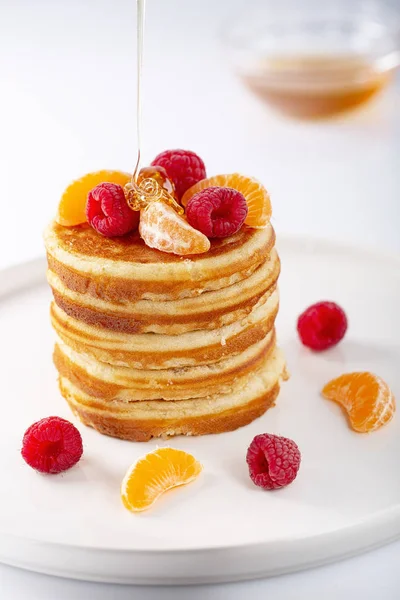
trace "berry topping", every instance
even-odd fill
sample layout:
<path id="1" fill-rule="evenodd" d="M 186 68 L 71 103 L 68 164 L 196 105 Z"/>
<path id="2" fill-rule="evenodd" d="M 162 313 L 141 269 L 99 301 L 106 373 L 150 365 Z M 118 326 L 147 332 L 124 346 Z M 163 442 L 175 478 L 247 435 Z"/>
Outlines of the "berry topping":
<path id="1" fill-rule="evenodd" d="M 140 214 L 140 222 L 139 229 L 141 237 L 148 246 L 164 252 L 173 253 L 179 255 L 199 254 L 206 252 L 210 249 L 210 242 L 207 237 L 197 230 L 192 227 L 183 217 L 177 214 L 173 208 L 160 201 L 155 201 L 148 205 Z"/>
<path id="2" fill-rule="evenodd" d="M 83 453 L 82 440 L 80 433 L 74 425 L 67 420 L 57 417 L 47 417 L 31 425 L 26 431 L 23 438 L 23 443 L 21 453 L 23 458 L 28 465 L 39 472 L 46 473 L 56 474 L 69 469 L 79 461 Z"/>
<path id="3" fill-rule="evenodd" d="M 200 191 L 210 187 L 229 187 L 242 193 L 246 201 L 248 209 L 248 213 L 245 221 L 246 225 L 256 228 L 264 228 L 269 224 L 272 211 L 269 193 L 262 184 L 252 177 L 245 176 L 238 173 L 232 173 L 234 174 L 218 175 L 202 180 L 188 190 L 184 195 L 181 201 L 183 206 L 187 206 L 191 198 Z"/>
<path id="4" fill-rule="evenodd" d="M 119 185 L 111 183 L 101 183 L 90 191 L 87 198 L 86 213 L 87 219 L 91 226 L 99 233 L 107 237 L 111 237 L 122 236 L 137 228 L 139 221 L 139 212 L 135 212 L 130 209 L 126 200 L 123 188 Z"/>
<path id="5" fill-rule="evenodd" d="M 304 345 L 316 351 L 323 351 L 339 343 L 345 335 L 348 325 L 347 319 L 346 315 L 340 306 L 333 302 L 324 301 L 315 304 L 306 309 L 298 318 L 297 329 L 301 340 Z"/>
<path id="6" fill-rule="evenodd" d="M 288 485 L 296 478 L 299 468 L 301 460 L 301 455 L 298 447 L 295 442 L 287 438 L 264 433 L 256 436 L 253 440 L 248 449 L 246 458 L 249 469 L 250 476 L 254 484 L 267 490 L 277 489 Z"/>
<path id="7" fill-rule="evenodd" d="M 103 182 L 115 183 L 123 186 L 130 181 L 131 175 L 123 172 L 110 170 L 100 170 L 100 171 L 89 173 L 71 183 L 66 189 L 59 203 L 56 219 L 59 224 L 63 226 L 70 227 L 85 223 L 87 221 L 85 212 L 88 193 L 97 185 Z"/>
<path id="8" fill-rule="evenodd" d="M 199 181 L 206 177 L 206 173 L 205 166 L 201 158 L 192 151 L 176 149 L 178 150 L 167 150 L 161 153 L 153 160 L 152 165 L 162 166 L 166 171 L 169 178 L 173 183 L 175 187 L 178 201 L 188 189 Z"/>
<path id="9" fill-rule="evenodd" d="M 186 215 L 189 223 L 196 229 L 200 231 L 210 238 L 225 237 L 232 235 L 240 229 L 246 218 L 248 210 L 245 198 L 241 193 L 231 188 L 215 187 L 209 187 L 199 192 L 191 198 L 186 208 Z"/>

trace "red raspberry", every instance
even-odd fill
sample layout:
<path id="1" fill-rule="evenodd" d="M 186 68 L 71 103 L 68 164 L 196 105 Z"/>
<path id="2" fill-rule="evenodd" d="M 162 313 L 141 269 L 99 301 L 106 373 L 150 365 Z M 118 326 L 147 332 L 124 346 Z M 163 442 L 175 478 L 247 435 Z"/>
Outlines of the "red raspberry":
<path id="1" fill-rule="evenodd" d="M 178 200 L 180 200 L 184 193 L 197 182 L 206 178 L 206 171 L 204 163 L 200 157 L 192 151 L 178 149 L 176 150 L 167 150 L 157 155 L 151 164 L 154 166 L 160 166 L 165 169 L 169 178 L 174 184 Z"/>
<path id="2" fill-rule="evenodd" d="M 101 183 L 91 190 L 88 195 L 86 207 L 86 213 L 87 219 L 91 226 L 99 233 L 107 237 L 123 236 L 139 226 L 139 212 L 133 211 L 128 206 L 123 189 L 120 185 L 112 183 Z"/>
<path id="3" fill-rule="evenodd" d="M 241 228 L 246 218 L 248 211 L 247 203 L 243 195 L 239 191 L 225 187 L 209 187 L 195 194 L 189 201 L 186 208 L 186 214 L 188 222 L 195 228 L 199 230 L 209 238 L 222 237 L 226 237 L 234 234 Z"/>
<path id="4" fill-rule="evenodd" d="M 278 489 L 286 486 L 292 482 L 296 477 L 298 472 L 301 460 L 301 455 L 298 447 L 295 442 L 287 438 L 265 433 L 256 436 L 253 440 L 248 449 L 246 458 L 249 469 L 250 476 L 254 484 L 267 490 Z"/>
<path id="5" fill-rule="evenodd" d="M 22 456 L 29 466 L 38 471 L 44 473 L 56 474 L 69 469 L 79 461 L 83 452 L 82 439 L 80 434 L 76 427 L 68 421 L 58 417 L 54 416 L 45 418 L 31 425 L 26 431 L 23 438 L 23 443 L 21 452 Z"/>
<path id="6" fill-rule="evenodd" d="M 345 335 L 348 325 L 347 317 L 342 308 L 333 302 L 324 301 L 315 304 L 306 309 L 298 318 L 297 329 L 301 340 L 304 345 L 316 351 L 321 351 L 329 348 L 339 343 Z"/>

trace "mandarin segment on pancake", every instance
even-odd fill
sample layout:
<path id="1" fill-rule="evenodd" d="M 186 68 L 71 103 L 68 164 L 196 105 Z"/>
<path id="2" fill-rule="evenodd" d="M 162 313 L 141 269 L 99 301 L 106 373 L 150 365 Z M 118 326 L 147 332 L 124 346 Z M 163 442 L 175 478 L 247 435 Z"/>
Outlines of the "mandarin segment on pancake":
<path id="1" fill-rule="evenodd" d="M 63 194 L 59 203 L 56 220 L 60 225 L 68 227 L 86 223 L 86 206 L 88 193 L 99 184 L 107 182 L 117 184 L 124 186 L 132 176 L 121 171 L 109 170 L 101 170 L 96 172 L 90 173 L 74 181 L 68 186 Z"/>
<path id="2" fill-rule="evenodd" d="M 217 188 L 215 199 L 207 207 L 208 227 L 217 227 L 220 236 L 211 239 L 188 223 L 163 197 L 150 201 L 141 200 L 139 229 L 114 237 L 116 229 L 107 225 L 100 233 L 88 224 L 66 227 L 55 221 L 50 224 L 45 233 L 48 267 L 47 277 L 54 297 L 51 307 L 51 321 L 57 336 L 54 354 L 61 393 L 82 422 L 104 434 L 132 441 L 146 441 L 155 437 L 210 434 L 234 430 L 251 422 L 273 406 L 279 393 L 281 382 L 287 378 L 285 359 L 276 342 L 275 321 L 279 306 L 278 281 L 281 265 L 275 246 L 275 233 L 269 221 L 270 201 L 265 188 L 250 178 L 237 175 L 212 184 Z M 202 187 L 200 160 L 184 150 L 163 154 L 163 166 L 182 194 L 193 179 Z M 202 200 L 209 201 L 209 194 L 201 194 L 192 209 L 198 227 L 203 229 Z M 238 206 L 247 202 L 248 214 L 258 214 L 257 227 L 242 223 L 247 211 Z M 115 204 L 108 202 L 99 218 L 113 219 L 112 209 L 123 201 L 121 196 Z M 140 193 L 140 188 L 131 185 L 129 193 Z M 158 171 L 149 169 L 146 173 L 158 177 Z M 223 191 L 224 185 L 239 191 Z M 185 163 L 192 171 L 185 173 Z"/>
<path id="3" fill-rule="evenodd" d="M 150 247 L 164 252 L 173 253 L 181 256 L 206 253 L 210 248 L 210 243 L 207 237 L 199 231 L 191 226 L 188 222 L 175 212 L 173 208 L 161 202 L 153 202 L 141 212 L 139 230 L 141 236 L 145 243 Z"/>

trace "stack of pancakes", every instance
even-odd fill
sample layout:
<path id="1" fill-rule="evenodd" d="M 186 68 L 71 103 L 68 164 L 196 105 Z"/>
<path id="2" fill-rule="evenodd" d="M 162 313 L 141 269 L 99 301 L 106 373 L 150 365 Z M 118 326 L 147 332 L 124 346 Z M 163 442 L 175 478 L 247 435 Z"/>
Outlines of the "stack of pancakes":
<path id="1" fill-rule="evenodd" d="M 66 228 L 53 222 L 46 231 L 45 240 L 48 258 L 48 278 L 54 297 L 51 309 L 52 324 L 57 334 L 54 359 L 58 371 L 61 392 L 81 421 L 105 434 L 131 440 L 142 441 L 161 436 L 208 434 L 232 430 L 248 423 L 265 412 L 274 402 L 279 392 L 280 382 L 285 376 L 285 360 L 276 346 L 274 323 L 278 310 L 277 280 L 280 270 L 273 228 L 255 229 L 244 227 L 234 236 L 212 242 L 210 251 L 205 254 L 187 257 L 164 253 L 147 247 L 136 232 L 122 238 L 104 238 L 87 225 Z"/>

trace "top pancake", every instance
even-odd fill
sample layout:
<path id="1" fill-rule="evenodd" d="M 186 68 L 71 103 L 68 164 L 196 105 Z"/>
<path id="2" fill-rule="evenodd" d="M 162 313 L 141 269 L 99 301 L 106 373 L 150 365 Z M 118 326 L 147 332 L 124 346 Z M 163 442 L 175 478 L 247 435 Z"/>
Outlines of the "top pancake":
<path id="1" fill-rule="evenodd" d="M 89 226 L 63 227 L 53 221 L 45 232 L 45 242 L 48 255 L 49 267 L 69 289 L 82 294 L 88 294 L 97 298 L 121 302 L 144 299 L 170 300 L 196 296 L 201 293 L 224 288 L 246 278 L 258 268 L 268 257 L 275 243 L 275 234 L 271 225 L 264 229 L 255 229 L 244 227 L 235 235 L 224 239 L 212 241 L 210 250 L 204 254 L 183 257 L 158 251 L 147 247 L 136 232 L 121 238 L 104 238 Z"/>

